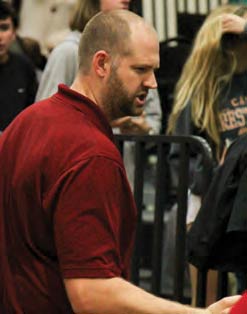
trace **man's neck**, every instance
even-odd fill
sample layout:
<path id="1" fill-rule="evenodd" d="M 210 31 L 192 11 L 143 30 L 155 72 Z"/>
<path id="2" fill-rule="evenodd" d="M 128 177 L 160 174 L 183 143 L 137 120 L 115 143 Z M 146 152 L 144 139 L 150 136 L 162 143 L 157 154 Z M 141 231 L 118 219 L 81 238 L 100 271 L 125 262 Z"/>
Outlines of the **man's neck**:
<path id="1" fill-rule="evenodd" d="M 88 80 L 85 76 L 84 78 L 77 76 L 70 88 L 83 95 L 87 97 L 93 101 L 96 105 L 100 106 L 100 102 L 98 98 L 98 95 L 96 83 L 94 84 L 94 88 L 92 88 L 92 85 L 90 80 Z"/>
<path id="2" fill-rule="evenodd" d="M 87 76 L 83 76 L 77 75 L 77 76 L 74 81 L 70 87 L 73 90 L 85 96 L 95 103 L 98 107 L 99 106 L 104 113 L 108 120 L 110 121 L 113 119 L 111 119 L 109 114 L 104 106 L 103 107 L 102 100 L 102 96 L 104 92 L 97 79 L 93 80 L 92 80 Z"/>

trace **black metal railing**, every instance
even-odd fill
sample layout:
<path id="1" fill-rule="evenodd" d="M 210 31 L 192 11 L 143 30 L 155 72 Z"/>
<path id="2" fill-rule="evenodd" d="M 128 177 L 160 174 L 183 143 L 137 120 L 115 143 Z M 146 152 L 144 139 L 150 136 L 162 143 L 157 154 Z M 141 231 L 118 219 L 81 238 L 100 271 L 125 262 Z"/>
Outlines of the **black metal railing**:
<path id="1" fill-rule="evenodd" d="M 144 177 L 145 163 L 147 155 L 147 147 L 151 148 L 157 157 L 155 182 L 154 191 L 155 189 L 154 206 L 153 231 L 151 274 L 151 292 L 162 296 L 161 288 L 162 254 L 164 221 L 164 211 L 169 198 L 170 184 L 168 155 L 171 144 L 176 144 L 180 146 L 179 167 L 179 177 L 177 189 L 177 201 L 178 207 L 175 245 L 174 276 L 174 290 L 171 298 L 178 301 L 183 302 L 184 298 L 184 275 L 186 264 L 186 225 L 187 199 L 189 184 L 189 168 L 191 149 L 199 153 L 202 157 L 205 170 L 212 168 L 212 161 L 211 154 L 204 140 L 198 137 L 192 136 L 170 136 L 162 135 L 144 136 L 116 135 L 116 142 L 121 152 L 124 153 L 124 144 L 126 140 L 132 142 L 135 147 L 135 166 L 134 195 L 138 210 L 138 221 L 135 246 L 132 262 L 132 282 L 138 285 L 140 284 L 141 256 L 141 243 L 143 243 L 143 226 L 145 222 L 143 218 Z M 205 295 L 201 294 L 206 283 L 205 278 L 200 276 L 205 279 L 200 281 L 201 284 L 198 299 L 204 299 L 199 303 L 204 303 Z"/>

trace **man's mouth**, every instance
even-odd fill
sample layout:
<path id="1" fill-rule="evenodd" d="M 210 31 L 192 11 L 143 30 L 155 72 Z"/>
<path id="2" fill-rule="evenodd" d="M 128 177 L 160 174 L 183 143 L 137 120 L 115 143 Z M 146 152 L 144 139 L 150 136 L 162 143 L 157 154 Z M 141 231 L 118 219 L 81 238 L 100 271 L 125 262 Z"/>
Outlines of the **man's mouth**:
<path id="1" fill-rule="evenodd" d="M 139 104 L 143 105 L 145 103 L 147 95 L 147 93 L 140 93 L 142 94 L 138 94 L 136 97 L 138 101 Z"/>
<path id="2" fill-rule="evenodd" d="M 138 97 L 139 99 L 144 101 L 146 97 L 145 95 L 139 95 Z"/>

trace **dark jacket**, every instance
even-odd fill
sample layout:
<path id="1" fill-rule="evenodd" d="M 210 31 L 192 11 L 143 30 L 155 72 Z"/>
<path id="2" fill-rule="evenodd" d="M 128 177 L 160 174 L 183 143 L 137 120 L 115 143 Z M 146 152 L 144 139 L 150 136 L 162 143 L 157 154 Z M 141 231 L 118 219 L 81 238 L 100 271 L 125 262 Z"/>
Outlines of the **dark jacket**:
<path id="1" fill-rule="evenodd" d="M 10 52 L 8 62 L 0 64 L 0 130 L 3 131 L 10 123 L 21 111 L 34 102 L 34 100 L 37 88 L 37 83 L 36 74 L 32 64 L 26 57 L 11 53 Z"/>
<path id="2" fill-rule="evenodd" d="M 217 170 L 204 199 L 198 215 L 188 235 L 188 258 L 191 263 L 201 269 L 205 269 L 209 268 L 227 271 L 247 270 L 247 136 L 246 134 L 239 137 L 230 147 L 223 165 Z"/>
<path id="3" fill-rule="evenodd" d="M 212 169 L 205 168 L 205 166 L 203 163 L 203 157 L 195 148 L 191 148 L 190 155 L 190 180 L 189 185 L 192 193 L 198 195 L 203 196 L 207 190 L 207 189 L 212 177 L 215 166 L 216 168 L 215 151 L 215 147 L 213 143 L 210 139 L 205 132 L 200 131 L 191 121 L 191 106 L 189 103 L 182 112 L 178 119 L 175 130 L 173 135 L 197 136 L 200 140 L 204 142 L 204 146 L 208 149 L 208 154 L 212 156 Z M 170 165 L 172 182 L 172 186 L 177 187 L 178 185 L 178 180 L 180 148 L 179 144 L 173 143 L 170 150 L 169 155 L 169 161 Z"/>

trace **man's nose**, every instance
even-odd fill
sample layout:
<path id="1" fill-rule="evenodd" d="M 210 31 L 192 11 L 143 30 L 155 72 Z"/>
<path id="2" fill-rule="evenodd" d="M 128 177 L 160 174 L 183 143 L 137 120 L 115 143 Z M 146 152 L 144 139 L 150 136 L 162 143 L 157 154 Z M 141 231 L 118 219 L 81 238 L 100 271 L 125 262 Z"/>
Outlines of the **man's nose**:
<path id="1" fill-rule="evenodd" d="M 144 86 L 150 88 L 150 89 L 154 89 L 157 88 L 158 84 L 157 86 L 157 82 L 154 72 L 152 72 L 145 80 L 144 82 Z"/>

